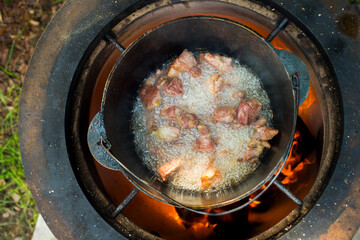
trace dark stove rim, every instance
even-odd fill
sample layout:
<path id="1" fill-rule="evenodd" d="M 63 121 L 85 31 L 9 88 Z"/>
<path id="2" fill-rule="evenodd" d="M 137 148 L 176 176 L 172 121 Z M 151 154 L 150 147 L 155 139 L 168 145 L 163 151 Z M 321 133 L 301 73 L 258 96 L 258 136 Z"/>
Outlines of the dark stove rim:
<path id="1" fill-rule="evenodd" d="M 32 159 L 27 158 L 26 153 L 25 147 L 26 143 L 26 135 L 20 133 L 20 140 L 22 144 L 21 151 L 23 158 L 24 165 L 28 167 L 29 168 L 25 168 L 26 175 L 29 181 L 29 183 L 36 184 L 36 180 L 30 180 L 35 177 L 31 177 L 31 168 L 28 163 Z M 32 109 L 28 109 L 26 110 L 22 109 L 20 115 L 20 127 L 21 133 L 27 126 L 25 122 L 29 118 L 27 115 L 28 113 L 29 115 Z M 32 191 L 37 202 L 41 202 L 41 201 L 40 197 L 36 197 L 36 190 L 42 190 L 36 187 L 38 186 L 31 186 L 32 190 Z M 46 194 L 47 189 L 45 188 L 44 187 L 42 195 L 46 197 L 48 197 L 54 201 L 56 201 L 56 199 L 55 198 L 51 198 L 48 194 Z M 25 84 L 24 89 L 24 95 L 29 94 L 25 91 L 30 91 L 30 87 L 29 84 Z M 33 122 L 31 126 L 35 128 L 35 130 L 41 128 L 39 127 L 43 124 L 37 124 Z M 31 65 L 29 66 L 35 67 L 36 60 L 32 59 Z M 30 104 L 25 102 L 27 101 L 22 99 L 22 106 L 24 106 Z M 71 2 L 72 3 L 76 1 L 73 1 L 69 0 L 66 4 L 68 8 Z M 85 7 L 86 6 L 92 2 L 97 2 L 92 0 L 88 0 L 86 5 L 85 3 Z M 27 74 L 27 78 L 34 77 L 29 75 L 34 74 L 34 73 L 30 71 L 31 72 Z M 35 53 L 33 58 L 37 57 L 41 54 L 37 53 Z M 77 196 L 83 200 L 88 200 L 82 196 Z M 80 193 L 78 188 L 77 188 L 73 190 L 76 191 L 74 192 Z M 41 48 L 45 48 L 39 44 L 37 48 L 37 49 Z M 44 203 L 38 204 L 40 205 L 38 206 L 47 204 L 47 202 L 42 202 Z M 47 32 L 44 36 L 50 32 L 49 28 L 48 27 Z M 44 215 L 52 215 L 45 212 L 43 212 Z M 42 142 L 42 139 L 36 139 L 37 141 Z M 56 19 L 61 19 L 60 16 L 57 16 Z M 40 113 L 44 113 L 42 111 L 38 110 L 36 110 Z M 58 236 L 62 235 L 58 232 Z M 79 234 L 81 234 L 81 232 L 79 229 Z M 128 1 L 123 1 L 126 2 L 130 2 Z M 45 89 L 42 90 L 45 91 Z M 51 224 L 54 225 L 54 223 Z M 112 6 L 115 7 L 117 6 Z"/>
<path id="2" fill-rule="evenodd" d="M 89 239 L 126 239 L 122 235 L 106 222 L 92 207 L 76 179 L 66 151 L 65 132 L 64 112 L 66 107 L 67 92 L 66 87 L 70 85 L 76 70 L 70 67 L 75 65 L 77 67 L 86 49 L 72 46 L 72 42 L 61 36 L 69 36 L 78 44 L 82 43 L 86 46 L 90 46 L 93 40 L 106 25 L 110 26 L 115 19 L 133 8 L 140 2 L 133 0 L 122 0 L 120 5 L 113 1 L 103 2 L 99 8 L 97 0 L 80 1 L 74 0 L 68 0 L 57 13 L 47 27 L 37 45 L 31 59 L 24 83 L 20 104 L 19 123 L 19 135 L 20 149 L 25 175 L 34 199 L 45 221 L 55 236 L 59 239 L 78 239 L 82 238 Z M 87 18 L 78 14 L 74 14 L 69 18 L 67 12 L 78 12 L 79 8 L 86 12 L 102 17 L 95 20 Z M 66 63 L 69 59 L 72 64 L 66 71 L 58 72 L 56 66 Z M 66 26 L 60 33 L 57 26 L 58 22 L 72 22 L 72 26 Z M 58 78 L 58 88 L 52 90 L 50 85 L 54 78 Z M 49 132 L 45 133 L 45 128 L 52 130 L 58 130 L 57 135 L 49 136 Z M 81 32 L 86 24 L 91 24 L 92 28 L 85 29 L 85 34 Z M 65 98 L 55 99 L 64 91 Z M 45 65 L 40 60 L 50 56 Z M 43 103 L 52 102 L 56 109 Z M 88 228 L 82 228 L 82 222 L 87 222 Z M 55 116 L 48 116 L 48 112 L 54 113 Z M 143 238 L 144 237 L 133 235 L 133 237 Z M 61 46 L 56 49 L 57 42 Z M 129 232 L 125 235 L 134 234 Z"/>
<path id="3" fill-rule="evenodd" d="M 316 46 L 320 51 L 322 54 L 322 58 L 326 61 L 324 62 L 330 63 L 328 71 L 331 73 L 329 74 L 335 78 L 333 79 L 336 79 L 336 75 L 335 75 L 333 70 L 331 66 L 331 62 L 329 59 L 328 55 L 326 54 L 321 46 L 314 36 L 310 33 L 308 29 L 304 25 L 300 24 L 301 25 L 303 30 L 307 30 L 308 31 L 310 36 L 308 36 L 311 40 Z M 340 98 L 336 99 L 339 101 L 340 107 L 335 108 L 341 111 L 340 115 L 342 115 L 338 118 L 338 122 L 340 126 L 341 127 L 335 128 L 337 129 L 339 134 L 342 135 L 343 131 L 342 110 L 341 101 L 341 97 L 340 95 L 336 95 Z M 336 164 L 334 160 L 334 165 L 331 166 L 331 170 L 330 171 L 329 170 L 330 176 L 333 171 Z M 337 146 L 341 146 L 341 141 L 337 141 Z M 335 157 L 330 158 L 332 159 L 337 159 L 337 155 L 335 153 Z M 295 23 L 299 21 L 292 21 L 293 16 L 290 20 L 291 21 Z M 324 188 L 326 187 L 327 183 L 324 184 Z M 303 217 L 304 215 L 300 216 Z M 335 148 L 338 149 L 338 147 Z"/>

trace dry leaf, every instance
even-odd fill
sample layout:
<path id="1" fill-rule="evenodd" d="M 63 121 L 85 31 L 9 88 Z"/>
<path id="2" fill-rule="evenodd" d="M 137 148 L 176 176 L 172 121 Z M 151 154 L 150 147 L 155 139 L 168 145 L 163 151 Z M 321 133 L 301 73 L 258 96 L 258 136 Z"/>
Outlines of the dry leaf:
<path id="1" fill-rule="evenodd" d="M 11 198 L 15 201 L 13 202 L 18 202 L 20 200 L 20 196 L 16 193 L 15 193 L 11 195 Z"/>
<path id="2" fill-rule="evenodd" d="M 32 19 L 28 22 L 32 25 L 35 26 L 39 26 L 40 23 L 37 21 Z"/>

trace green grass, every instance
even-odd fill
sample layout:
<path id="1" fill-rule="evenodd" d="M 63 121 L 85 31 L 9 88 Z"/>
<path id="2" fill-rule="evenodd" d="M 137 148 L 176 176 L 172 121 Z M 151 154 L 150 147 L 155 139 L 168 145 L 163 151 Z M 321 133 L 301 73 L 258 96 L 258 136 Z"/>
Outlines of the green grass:
<path id="1" fill-rule="evenodd" d="M 360 4 L 360 0 L 348 0 L 350 4 Z"/>
<path id="2" fill-rule="evenodd" d="M 0 107 L 1 111 L 0 118 L 0 201 L 0 239 L 15 239 L 11 235 L 12 230 L 20 226 L 21 230 L 16 232 L 21 233 L 21 237 L 20 235 L 14 237 L 29 238 L 25 234 L 28 230 L 34 228 L 38 214 L 34 201 L 25 180 L 24 173 L 19 150 L 18 131 L 17 119 L 18 117 L 20 96 L 22 87 L 13 83 L 9 85 L 5 92 L 0 89 Z M 7 74 L 11 83 L 10 77 L 16 77 L 16 74 L 10 72 L 5 68 L 1 66 L 0 70 Z"/>

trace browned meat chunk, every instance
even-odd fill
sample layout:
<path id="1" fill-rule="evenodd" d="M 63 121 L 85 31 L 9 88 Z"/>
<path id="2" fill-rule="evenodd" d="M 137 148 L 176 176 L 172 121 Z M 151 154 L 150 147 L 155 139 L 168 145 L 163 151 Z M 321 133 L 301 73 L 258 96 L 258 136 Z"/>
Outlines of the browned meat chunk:
<path id="1" fill-rule="evenodd" d="M 179 124 L 182 128 L 186 129 L 190 129 L 195 127 L 197 126 L 199 122 L 197 117 L 196 115 L 191 113 L 186 112 L 184 113 L 183 113 L 179 119 Z"/>
<path id="2" fill-rule="evenodd" d="M 185 49 L 178 58 L 179 60 L 185 64 L 190 68 L 196 66 L 197 64 L 197 62 L 193 54 L 186 49 Z"/>
<path id="3" fill-rule="evenodd" d="M 241 100 L 245 97 L 246 93 L 246 90 L 240 90 L 242 91 L 235 90 L 232 96 L 234 99 L 238 99 Z"/>
<path id="4" fill-rule="evenodd" d="M 203 60 L 219 71 L 223 73 L 225 73 L 230 71 L 233 69 L 232 60 L 232 59 L 227 57 L 221 56 L 217 54 L 213 55 L 209 53 L 205 53 L 203 57 Z"/>
<path id="5" fill-rule="evenodd" d="M 162 165 L 158 168 L 158 172 L 160 175 L 163 181 L 166 181 L 166 179 L 181 167 L 182 163 L 182 159 L 180 158 L 175 158 L 170 161 Z"/>
<path id="6" fill-rule="evenodd" d="M 203 63 L 205 60 L 205 54 L 204 53 L 200 53 L 199 56 L 199 63 Z"/>
<path id="7" fill-rule="evenodd" d="M 196 139 L 195 144 L 195 150 L 199 152 L 214 152 L 215 150 L 215 143 L 213 139 L 209 136 L 200 136 L 200 137 Z"/>
<path id="8" fill-rule="evenodd" d="M 213 117 L 212 121 L 215 122 L 219 122 L 230 123 L 235 119 L 236 113 L 235 109 L 233 107 L 229 106 L 219 106 L 217 107 L 216 107 L 213 113 Z"/>
<path id="9" fill-rule="evenodd" d="M 208 126 L 204 124 L 199 124 L 197 127 L 197 128 L 199 131 L 201 135 L 205 137 L 206 136 L 210 136 L 211 134 L 211 132 Z"/>
<path id="10" fill-rule="evenodd" d="M 162 140 L 166 142 L 175 142 L 179 140 L 179 138 L 181 131 L 179 128 L 167 125 L 159 128 L 155 131 L 152 132 L 153 135 Z"/>
<path id="11" fill-rule="evenodd" d="M 263 140 L 270 140 L 275 136 L 277 135 L 279 131 L 276 129 L 264 126 L 262 126 L 260 127 L 255 129 L 253 136 L 254 139 Z"/>
<path id="12" fill-rule="evenodd" d="M 167 76 L 170 77 L 178 77 L 182 71 L 183 72 L 189 71 L 189 67 L 184 63 L 177 58 L 174 61 L 170 66 L 168 70 Z"/>
<path id="13" fill-rule="evenodd" d="M 266 119 L 268 118 L 263 117 L 259 117 L 259 119 L 254 122 L 254 127 L 257 128 L 263 126 L 265 126 L 268 120 Z"/>
<path id="14" fill-rule="evenodd" d="M 248 125 L 255 121 L 259 114 L 261 110 L 262 106 L 261 102 L 255 99 L 248 99 L 240 102 L 238 107 L 237 108 L 237 116 L 236 116 L 239 123 L 244 125 Z"/>
<path id="15" fill-rule="evenodd" d="M 162 117 L 168 121 L 177 122 L 178 119 L 182 111 L 180 107 L 176 106 L 166 106 L 161 109 L 160 114 Z"/>
<path id="16" fill-rule="evenodd" d="M 183 86 L 182 82 L 179 78 L 175 77 L 173 78 L 166 78 L 161 84 L 164 93 L 170 96 L 178 96 L 183 94 Z"/>
<path id="17" fill-rule="evenodd" d="M 260 146 L 256 148 L 251 148 L 245 152 L 244 156 L 242 160 L 243 161 L 248 161 L 250 163 L 254 163 L 258 160 L 260 156 L 263 151 L 263 147 L 261 146 Z"/>
<path id="18" fill-rule="evenodd" d="M 250 163 L 254 163 L 258 160 L 261 155 L 263 151 L 264 147 L 269 148 L 271 148 L 271 145 L 266 141 L 255 140 L 251 140 L 248 144 L 249 149 L 246 151 L 243 157 L 244 158 L 239 159 L 239 161 L 247 161 Z"/>
<path id="19" fill-rule="evenodd" d="M 189 72 L 191 75 L 192 76 L 195 78 L 197 78 L 201 77 L 201 73 L 202 73 L 200 69 L 201 68 L 199 68 L 195 66 L 190 68 L 189 67 Z"/>
<path id="20" fill-rule="evenodd" d="M 211 94 L 215 95 L 223 88 L 223 84 L 224 80 L 221 76 L 220 74 L 214 74 L 209 77 L 208 77 L 206 81 L 206 85 Z"/>
<path id="21" fill-rule="evenodd" d="M 145 115 L 145 125 L 147 130 L 151 131 L 155 129 L 157 125 L 157 122 L 155 110 L 150 110 L 152 111 L 146 111 L 144 115 Z"/>
<path id="22" fill-rule="evenodd" d="M 201 176 L 201 185 L 204 190 L 208 189 L 209 188 L 215 184 L 215 183 L 219 182 L 222 178 L 220 170 L 216 168 L 212 168 L 208 170 Z"/>
<path id="23" fill-rule="evenodd" d="M 148 78 L 145 84 L 148 85 L 155 85 L 162 76 L 163 75 L 163 71 L 159 69 L 157 69 L 155 75 L 152 76 Z"/>
<path id="24" fill-rule="evenodd" d="M 145 106 L 147 110 L 150 110 L 158 106 L 160 106 L 161 102 L 161 97 L 160 90 L 155 86 L 146 85 L 140 90 L 140 94 L 139 95 L 142 102 Z"/>
<path id="25" fill-rule="evenodd" d="M 192 53 L 185 49 L 179 57 L 175 59 L 173 63 L 170 66 L 168 71 L 167 76 L 172 77 L 177 77 L 182 72 L 189 72 L 193 77 L 197 78 L 201 76 L 201 71 L 200 69 L 196 67 L 197 63 L 195 58 Z"/>
<path id="26" fill-rule="evenodd" d="M 271 146 L 269 142 L 268 141 L 253 140 L 249 141 L 248 146 L 248 147 L 252 148 L 256 148 L 261 145 L 262 146 L 267 148 L 271 148 Z"/>

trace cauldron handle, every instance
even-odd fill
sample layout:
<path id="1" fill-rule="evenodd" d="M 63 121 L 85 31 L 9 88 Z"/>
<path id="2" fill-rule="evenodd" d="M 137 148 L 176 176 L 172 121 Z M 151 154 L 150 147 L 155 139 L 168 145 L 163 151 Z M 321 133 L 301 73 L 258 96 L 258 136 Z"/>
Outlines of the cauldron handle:
<path id="1" fill-rule="evenodd" d="M 297 106 L 299 106 L 304 102 L 308 95 L 310 88 L 310 76 L 307 68 L 304 62 L 298 57 L 294 54 L 288 51 L 280 49 L 273 48 L 273 49 L 277 55 L 284 66 L 289 75 L 293 79 L 294 74 L 301 77 L 301 80 L 296 87 L 298 88 L 299 94 L 299 98 Z M 293 86 L 294 89 L 294 82 L 292 82 Z"/>

